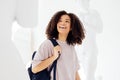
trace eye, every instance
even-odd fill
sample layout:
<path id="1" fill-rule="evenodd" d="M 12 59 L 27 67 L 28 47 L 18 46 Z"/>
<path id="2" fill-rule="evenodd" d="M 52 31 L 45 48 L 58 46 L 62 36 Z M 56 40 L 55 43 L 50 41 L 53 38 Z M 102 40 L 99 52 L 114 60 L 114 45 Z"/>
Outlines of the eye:
<path id="1" fill-rule="evenodd" d="M 65 21 L 68 23 L 70 23 L 70 21 Z"/>

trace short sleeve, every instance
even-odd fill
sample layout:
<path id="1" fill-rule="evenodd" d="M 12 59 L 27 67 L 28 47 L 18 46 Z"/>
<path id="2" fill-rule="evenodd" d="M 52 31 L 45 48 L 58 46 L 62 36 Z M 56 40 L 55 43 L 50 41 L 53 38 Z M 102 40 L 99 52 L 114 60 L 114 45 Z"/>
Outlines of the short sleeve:
<path id="1" fill-rule="evenodd" d="M 32 68 L 36 66 L 40 63 L 41 63 L 41 61 L 48 58 L 52 55 L 53 51 L 53 46 L 50 40 L 45 40 L 40 46 L 37 51 L 32 62 Z"/>
<path id="2" fill-rule="evenodd" d="M 76 64 L 76 70 L 79 70 L 80 69 L 80 65 L 78 60 L 75 61 L 77 61 Z"/>
<path id="3" fill-rule="evenodd" d="M 78 57 L 76 52 L 76 50 L 74 55 L 75 57 L 75 69 L 77 72 L 80 68 L 80 63 L 78 59 Z"/>

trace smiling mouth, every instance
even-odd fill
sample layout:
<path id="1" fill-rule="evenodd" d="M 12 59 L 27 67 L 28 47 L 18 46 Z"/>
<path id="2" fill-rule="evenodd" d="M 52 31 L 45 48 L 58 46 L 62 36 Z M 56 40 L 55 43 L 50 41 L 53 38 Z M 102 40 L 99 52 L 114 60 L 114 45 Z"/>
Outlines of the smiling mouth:
<path id="1" fill-rule="evenodd" d="M 61 29 L 66 29 L 66 27 L 60 26 L 58 27 Z"/>

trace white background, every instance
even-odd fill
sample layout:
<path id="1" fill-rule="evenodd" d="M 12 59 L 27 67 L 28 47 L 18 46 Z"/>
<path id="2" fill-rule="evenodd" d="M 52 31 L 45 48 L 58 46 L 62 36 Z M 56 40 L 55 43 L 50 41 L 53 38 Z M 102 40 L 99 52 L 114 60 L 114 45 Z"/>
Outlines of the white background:
<path id="1" fill-rule="evenodd" d="M 101 35 L 100 33 L 97 37 L 97 42 L 99 50 L 98 63 L 97 73 L 103 76 L 103 80 L 120 80 L 120 61 L 119 63 L 120 59 L 120 35 L 119 37 L 120 33 L 120 10 L 119 6 L 120 2 L 119 0 L 91 0 L 91 7 L 99 11 L 100 14 L 102 18 L 103 24 L 103 31 Z"/>
<path id="2" fill-rule="evenodd" d="M 97 73 L 95 74 L 97 75 L 98 79 L 107 80 L 120 80 L 120 35 L 119 37 L 120 31 L 119 29 L 120 25 L 120 7 L 119 9 L 120 1 L 118 0 L 91 0 L 91 8 L 95 9 L 100 13 L 103 23 L 103 31 L 102 33 L 97 35 L 97 45 L 99 50 L 98 61 Z M 40 10 L 39 11 L 40 13 Z"/>

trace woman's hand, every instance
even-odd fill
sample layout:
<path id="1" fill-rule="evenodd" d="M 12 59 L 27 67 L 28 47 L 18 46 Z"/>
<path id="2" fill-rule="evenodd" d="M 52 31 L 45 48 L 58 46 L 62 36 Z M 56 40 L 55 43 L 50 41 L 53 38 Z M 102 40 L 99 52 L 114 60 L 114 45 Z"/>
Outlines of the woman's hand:
<path id="1" fill-rule="evenodd" d="M 76 73 L 76 79 L 74 80 L 81 80 L 80 76 L 79 75 L 78 70 Z"/>
<path id="2" fill-rule="evenodd" d="M 54 47 L 54 51 L 53 55 L 55 60 L 58 58 L 61 53 L 61 47 L 58 45 Z"/>

